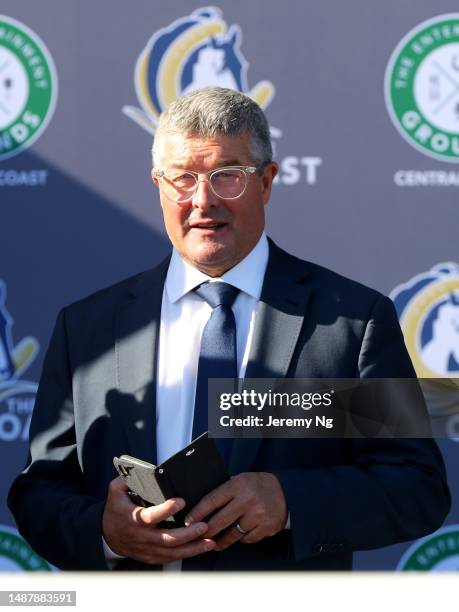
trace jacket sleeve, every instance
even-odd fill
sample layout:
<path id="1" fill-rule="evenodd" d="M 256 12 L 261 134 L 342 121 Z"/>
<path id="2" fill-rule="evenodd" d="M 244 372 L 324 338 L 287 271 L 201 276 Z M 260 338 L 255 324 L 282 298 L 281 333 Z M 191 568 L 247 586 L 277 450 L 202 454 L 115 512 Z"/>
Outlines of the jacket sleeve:
<path id="1" fill-rule="evenodd" d="M 13 483 L 8 498 L 8 505 L 15 519 L 20 533 L 40 555 L 59 568 L 69 570 L 107 569 L 103 552 L 101 522 L 105 500 L 92 497 L 86 488 L 77 453 L 71 374 L 69 364 L 64 308 L 59 314 L 45 359 L 35 404 L 30 431 L 30 449 L 26 467 Z"/>
<path id="2" fill-rule="evenodd" d="M 377 439 L 365 438 L 347 440 L 349 454 L 342 464 L 306 469 L 286 469 L 274 471 L 280 482 L 286 497 L 291 520 L 291 557 L 297 561 L 318 554 L 372 549 L 418 538 L 432 532 L 441 526 L 449 510 L 451 502 L 443 460 L 435 441 L 430 437 L 420 438 Z M 402 334 L 392 302 L 380 295 L 374 306 L 363 336 L 356 377 L 397 378 L 413 378 L 415 374 L 405 347 Z"/>

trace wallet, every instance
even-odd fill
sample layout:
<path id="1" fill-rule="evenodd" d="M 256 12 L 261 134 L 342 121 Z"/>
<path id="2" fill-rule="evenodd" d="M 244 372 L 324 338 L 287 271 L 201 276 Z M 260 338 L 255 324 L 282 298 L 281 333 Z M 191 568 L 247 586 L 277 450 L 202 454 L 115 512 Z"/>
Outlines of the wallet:
<path id="1" fill-rule="evenodd" d="M 165 526 L 172 527 L 183 526 L 185 517 L 188 511 L 202 499 L 209 492 L 229 479 L 226 465 L 213 439 L 209 439 L 207 431 L 194 440 L 187 446 L 157 466 L 128 455 L 122 455 L 113 459 L 114 466 L 129 488 L 128 494 L 136 504 L 146 507 L 160 504 L 173 497 L 182 497 L 185 501 L 185 507 L 174 515 L 165 520 Z"/>

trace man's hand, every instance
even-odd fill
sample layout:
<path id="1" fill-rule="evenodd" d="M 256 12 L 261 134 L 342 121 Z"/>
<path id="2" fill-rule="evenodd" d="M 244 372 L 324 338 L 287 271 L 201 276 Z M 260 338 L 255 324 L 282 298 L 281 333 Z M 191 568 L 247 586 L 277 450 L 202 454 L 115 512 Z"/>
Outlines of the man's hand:
<path id="1" fill-rule="evenodd" d="M 208 539 L 202 539 L 209 527 L 204 523 L 196 521 L 192 526 L 182 528 L 166 529 L 159 529 L 156 525 L 183 508 L 185 504 L 184 500 L 179 498 L 170 499 L 160 505 L 144 508 L 134 505 L 126 494 L 127 486 L 119 476 L 110 482 L 108 495 L 102 518 L 102 530 L 104 539 L 110 548 L 117 554 L 149 564 L 163 564 L 204 553 L 215 548 L 215 541 Z"/>
<path id="2" fill-rule="evenodd" d="M 216 510 L 220 509 L 208 522 L 208 530 L 205 537 L 212 538 L 226 528 L 231 527 L 217 539 L 216 550 L 223 550 L 237 541 L 248 544 L 257 542 L 268 536 L 272 536 L 284 529 L 287 520 L 288 512 L 285 497 L 277 477 L 270 473 L 258 472 L 250 472 L 237 475 L 205 496 L 189 513 L 185 520 L 186 525 L 193 526 Z M 243 535 L 235 527 L 236 522 L 247 534 Z"/>

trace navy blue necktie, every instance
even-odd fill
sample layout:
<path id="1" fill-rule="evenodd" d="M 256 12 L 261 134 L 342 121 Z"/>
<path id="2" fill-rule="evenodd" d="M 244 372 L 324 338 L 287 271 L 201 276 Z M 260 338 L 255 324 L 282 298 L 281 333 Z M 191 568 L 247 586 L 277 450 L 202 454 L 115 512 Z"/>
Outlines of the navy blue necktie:
<path id="1" fill-rule="evenodd" d="M 211 306 L 213 310 L 202 334 L 197 379 L 192 437 L 195 438 L 208 429 L 208 378 L 237 378 L 236 327 L 234 314 L 231 307 L 239 293 L 238 289 L 224 282 L 205 282 L 194 291 Z M 225 459 L 228 460 L 232 439 L 217 439 L 217 444 Z"/>

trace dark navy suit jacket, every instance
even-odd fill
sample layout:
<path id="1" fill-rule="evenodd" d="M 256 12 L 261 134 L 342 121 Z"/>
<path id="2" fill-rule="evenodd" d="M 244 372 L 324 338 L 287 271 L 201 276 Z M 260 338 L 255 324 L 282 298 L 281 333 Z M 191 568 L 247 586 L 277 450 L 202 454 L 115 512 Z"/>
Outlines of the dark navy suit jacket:
<path id="1" fill-rule="evenodd" d="M 9 502 L 20 532 L 38 553 L 62 569 L 106 569 L 101 539 L 101 518 L 109 483 L 116 475 L 111 459 L 124 453 L 155 463 L 155 385 L 161 301 L 168 260 L 156 267 L 66 307 L 60 312 L 44 363 L 30 434 L 30 455 L 25 471 L 16 479 L 10 491 Z M 211 554 L 206 563 L 219 570 L 351 569 L 352 551 L 376 548 L 422 536 L 440 527 L 449 509 L 450 499 L 442 458 L 433 439 L 264 439 L 236 440 L 233 446 L 229 472 L 266 471 L 275 473 L 281 482 L 290 514 L 291 529 L 252 545 L 235 544 L 225 551 Z M 301 377 L 305 378 L 414 377 L 392 301 L 377 292 L 312 263 L 291 256 L 270 242 L 270 255 L 246 374 L 247 378 Z M 159 569 L 126 559 L 119 568 Z"/>

